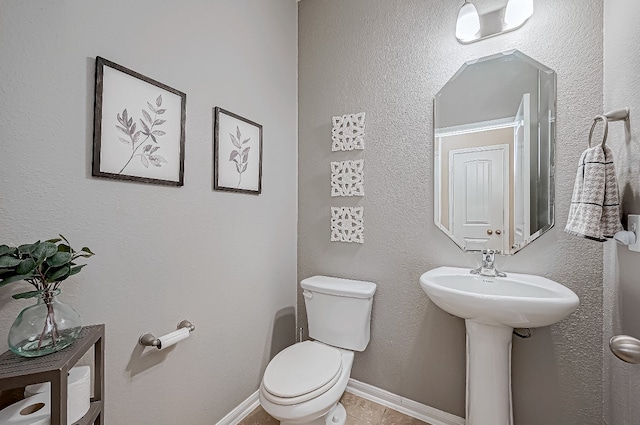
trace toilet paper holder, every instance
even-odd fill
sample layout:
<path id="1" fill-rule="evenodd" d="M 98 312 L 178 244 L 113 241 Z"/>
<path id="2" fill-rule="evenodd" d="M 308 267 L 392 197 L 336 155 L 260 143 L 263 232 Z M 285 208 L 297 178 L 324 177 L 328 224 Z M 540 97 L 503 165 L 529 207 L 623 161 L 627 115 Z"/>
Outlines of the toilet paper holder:
<path id="1" fill-rule="evenodd" d="M 163 337 L 157 338 L 151 333 L 146 333 L 141 335 L 139 339 L 139 344 L 144 346 L 155 347 L 161 350 L 162 346 L 161 341 Z M 179 322 L 177 326 L 177 330 L 186 328 L 189 330 L 189 334 L 195 330 L 195 326 L 189 321 L 185 319 Z"/>

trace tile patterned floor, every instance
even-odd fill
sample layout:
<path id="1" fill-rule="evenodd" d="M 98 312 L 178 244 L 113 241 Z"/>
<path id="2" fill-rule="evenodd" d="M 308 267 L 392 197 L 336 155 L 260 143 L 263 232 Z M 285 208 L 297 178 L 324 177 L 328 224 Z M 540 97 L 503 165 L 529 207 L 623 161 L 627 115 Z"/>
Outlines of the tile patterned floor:
<path id="1" fill-rule="evenodd" d="M 368 400 L 347 392 L 346 391 L 341 399 L 347 413 L 347 418 L 346 425 L 429 425 L 429 424 Z M 279 425 L 279 422 L 264 411 L 259 405 L 250 415 L 241 421 L 238 425 Z"/>

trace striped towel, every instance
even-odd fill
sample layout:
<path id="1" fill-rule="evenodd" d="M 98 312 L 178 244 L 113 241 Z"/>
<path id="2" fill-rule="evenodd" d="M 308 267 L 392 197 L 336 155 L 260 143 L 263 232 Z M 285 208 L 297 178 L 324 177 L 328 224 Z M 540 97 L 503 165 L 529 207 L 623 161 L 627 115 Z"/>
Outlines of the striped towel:
<path id="1" fill-rule="evenodd" d="M 604 241 L 623 229 L 620 220 L 620 211 L 618 187 L 612 152 L 608 146 L 597 145 L 584 151 L 580 158 L 573 192 L 568 221 L 564 232 L 598 241 Z"/>

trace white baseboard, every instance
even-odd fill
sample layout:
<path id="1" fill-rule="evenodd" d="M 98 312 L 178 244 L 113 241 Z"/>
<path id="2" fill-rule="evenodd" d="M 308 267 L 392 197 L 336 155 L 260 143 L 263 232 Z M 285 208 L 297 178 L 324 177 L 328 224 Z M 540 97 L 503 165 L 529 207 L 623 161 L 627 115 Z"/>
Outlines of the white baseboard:
<path id="1" fill-rule="evenodd" d="M 259 394 L 257 390 L 255 392 L 223 418 L 215 425 L 236 425 L 250 414 L 255 408 L 259 406 Z"/>
<path id="2" fill-rule="evenodd" d="M 350 378 L 346 391 L 366 399 L 393 409 L 402 413 L 433 425 L 465 425 L 465 419 L 454 415 L 391 393 L 387 391 Z"/>
<path id="3" fill-rule="evenodd" d="M 391 393 L 387 391 L 350 378 L 346 391 L 361 397 L 433 425 L 465 425 L 465 419 L 454 415 Z M 218 422 L 216 425 L 236 425 L 250 414 L 255 408 L 259 406 L 259 392 L 255 391 L 254 393 Z"/>

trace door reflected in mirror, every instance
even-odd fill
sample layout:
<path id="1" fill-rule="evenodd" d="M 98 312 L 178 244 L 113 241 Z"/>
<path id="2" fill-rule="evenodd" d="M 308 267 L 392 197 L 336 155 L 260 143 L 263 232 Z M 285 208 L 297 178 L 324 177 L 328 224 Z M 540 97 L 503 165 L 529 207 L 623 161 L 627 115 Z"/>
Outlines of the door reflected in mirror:
<path id="1" fill-rule="evenodd" d="M 556 76 L 554 71 L 518 51 L 510 51 L 465 63 L 437 94 L 434 103 L 434 222 L 464 251 L 491 249 L 503 254 L 513 254 L 537 238 L 554 225 L 554 154 L 555 132 Z"/>

